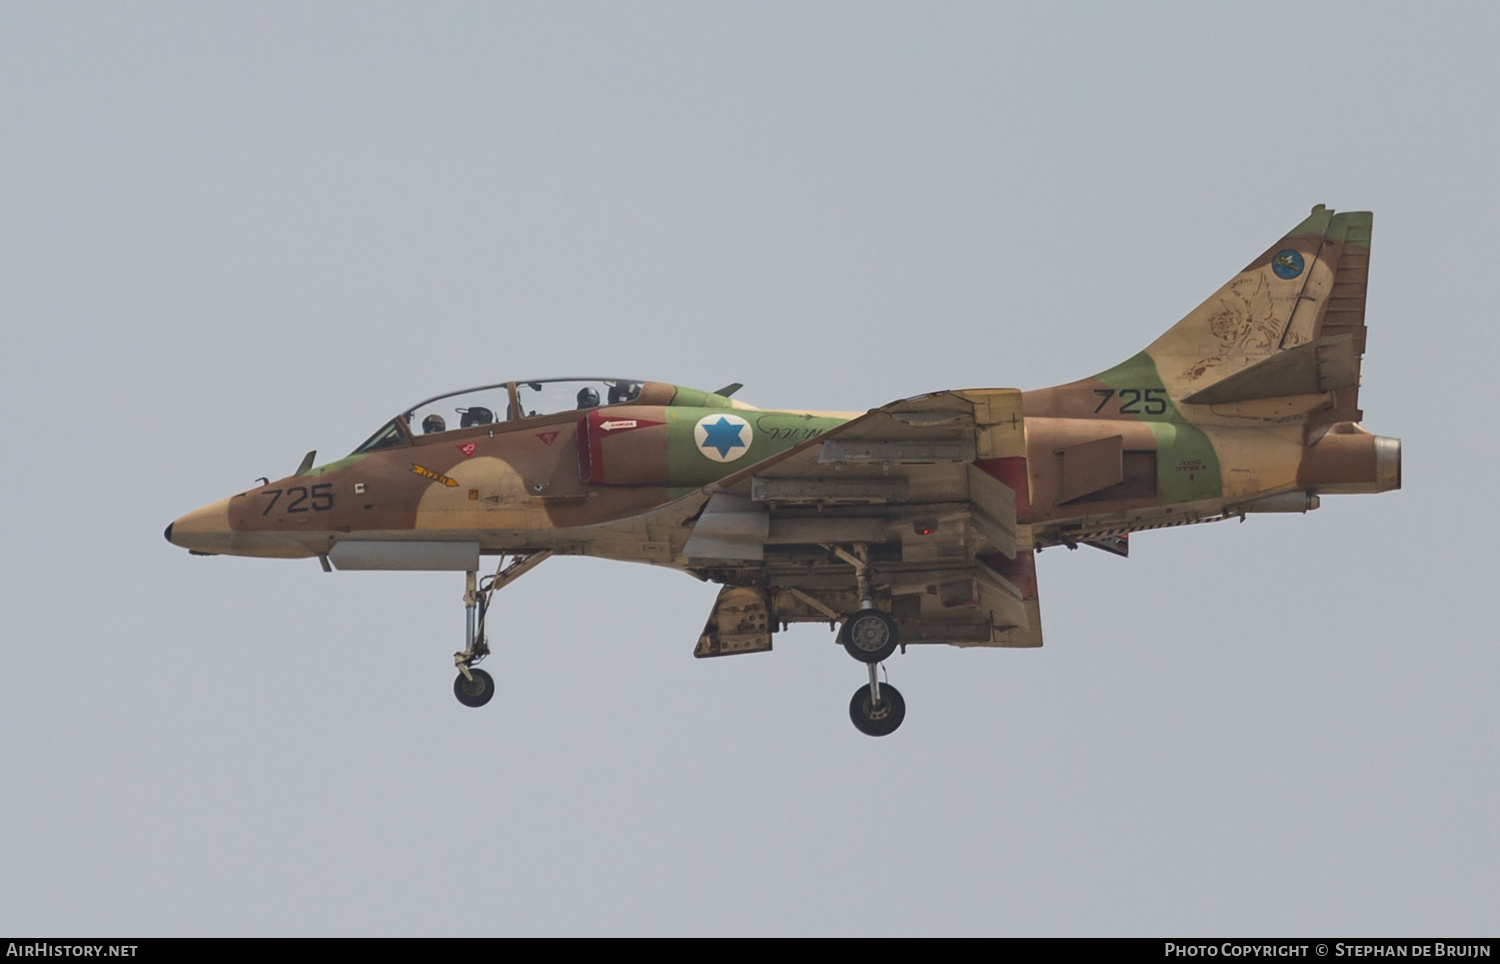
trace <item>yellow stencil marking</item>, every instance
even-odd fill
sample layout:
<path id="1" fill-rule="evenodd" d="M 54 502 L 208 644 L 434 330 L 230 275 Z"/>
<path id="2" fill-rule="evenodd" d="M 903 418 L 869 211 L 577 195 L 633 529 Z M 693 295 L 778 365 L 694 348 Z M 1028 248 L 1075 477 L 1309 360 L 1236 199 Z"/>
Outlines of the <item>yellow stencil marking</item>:
<path id="1" fill-rule="evenodd" d="M 456 487 L 458 483 L 450 477 L 413 463 L 412 467 L 412 471 L 422 476 L 450 487 Z"/>

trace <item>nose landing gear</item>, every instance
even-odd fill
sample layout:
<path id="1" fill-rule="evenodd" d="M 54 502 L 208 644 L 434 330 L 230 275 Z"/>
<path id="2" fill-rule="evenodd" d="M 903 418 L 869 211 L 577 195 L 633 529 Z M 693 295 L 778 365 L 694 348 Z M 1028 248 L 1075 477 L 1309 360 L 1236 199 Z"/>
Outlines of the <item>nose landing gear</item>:
<path id="1" fill-rule="evenodd" d="M 482 707 L 493 698 L 496 686 L 491 675 L 475 665 L 491 653 L 485 637 L 485 619 L 494 593 L 512 582 L 552 555 L 552 550 L 543 550 L 525 554 L 515 554 L 507 566 L 503 555 L 497 572 L 480 583 L 474 570 L 466 573 L 465 605 L 466 609 L 466 648 L 454 655 L 454 662 L 459 672 L 454 681 L 454 693 L 459 702 L 468 707 Z"/>

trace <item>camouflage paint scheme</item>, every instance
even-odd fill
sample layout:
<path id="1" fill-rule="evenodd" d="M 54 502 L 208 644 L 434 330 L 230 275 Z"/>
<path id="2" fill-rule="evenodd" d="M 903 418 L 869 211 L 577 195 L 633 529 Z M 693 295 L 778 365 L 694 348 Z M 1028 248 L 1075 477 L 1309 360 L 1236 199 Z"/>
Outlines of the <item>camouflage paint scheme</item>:
<path id="1" fill-rule="evenodd" d="M 1372 215 L 1336 213 L 1322 206 L 1139 354 L 1091 378 L 1040 390 L 983 389 L 943 392 L 901 400 L 863 414 L 759 410 L 722 395 L 655 382 L 595 378 L 630 399 L 422 435 L 401 415 L 388 426 L 388 443 L 227 498 L 181 517 L 167 529 L 168 541 L 199 553 L 333 560 L 341 568 L 456 568 L 451 564 L 402 563 L 400 545 L 475 544 L 480 554 L 583 554 L 674 567 L 725 586 L 697 645 L 699 656 L 768 650 L 772 634 L 790 621 L 838 622 L 861 607 L 856 564 L 867 567 L 875 607 L 891 615 L 906 643 L 943 642 L 966 646 L 1040 646 L 1041 631 L 1033 552 L 1047 546 L 1087 544 L 1125 555 L 1129 532 L 1274 511 L 1308 511 L 1325 495 L 1400 488 L 1400 442 L 1371 435 L 1359 426 L 1358 390 Z M 341 544 L 386 546 L 381 564 L 340 563 Z M 493 387 L 516 413 L 519 387 L 541 383 L 512 382 Z"/>

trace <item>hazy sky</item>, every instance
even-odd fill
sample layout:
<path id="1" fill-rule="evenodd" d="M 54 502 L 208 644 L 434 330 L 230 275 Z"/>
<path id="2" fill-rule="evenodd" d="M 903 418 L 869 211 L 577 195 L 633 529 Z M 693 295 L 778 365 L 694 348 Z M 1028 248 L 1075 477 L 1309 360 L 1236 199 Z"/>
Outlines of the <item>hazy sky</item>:
<path id="1" fill-rule="evenodd" d="M 1500 15 L 1494 5 L 610 4 L 6 4 L 0 5 L 0 384 L 5 406 L 0 514 L 0 934 L 1493 934 L 1500 929 L 1500 654 L 1494 632 L 1497 450 L 1489 409 L 1500 359 L 1492 285 L 1500 217 Z M 306 449 L 342 456 L 401 407 L 441 391 L 510 378 L 619 373 L 711 389 L 736 380 L 752 405 L 854 410 L 941 388 L 1049 385 L 1102 370 L 1144 346 L 1319 204 L 1376 212 L 1362 401 L 1368 429 L 1405 440 L 1404 492 L 1328 499 L 1316 513 L 1142 534 L 1129 560 L 1056 548 L 1038 560 L 1047 646 L 1020 652 L 919 648 L 888 663 L 909 715 L 889 739 L 859 736 L 846 708 L 864 673 L 819 626 L 778 635 L 774 653 L 698 662 L 690 654 L 716 590 L 671 571 L 574 558 L 550 561 L 496 599 L 498 698 L 478 712 L 453 700 L 451 657 L 464 633 L 460 574 L 323 573 L 316 562 L 189 557 L 160 536 L 173 517 L 295 467 Z"/>

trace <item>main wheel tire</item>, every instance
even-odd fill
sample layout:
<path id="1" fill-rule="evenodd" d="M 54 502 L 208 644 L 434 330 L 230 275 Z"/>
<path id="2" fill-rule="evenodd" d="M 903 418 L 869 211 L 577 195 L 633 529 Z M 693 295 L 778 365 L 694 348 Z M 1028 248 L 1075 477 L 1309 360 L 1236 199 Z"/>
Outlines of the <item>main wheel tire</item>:
<path id="1" fill-rule="evenodd" d="M 899 644 L 897 627 L 893 619 L 882 611 L 874 609 L 864 609 L 846 619 L 840 631 L 839 638 L 846 651 L 858 661 L 869 664 L 880 663 L 894 653 Z"/>
<path id="2" fill-rule="evenodd" d="M 850 704 L 850 717 L 855 727 L 864 734 L 877 737 L 887 735 L 895 731 L 904 720 L 905 708 L 904 700 L 898 690 L 886 683 L 879 686 L 880 696 L 880 707 L 873 706 L 869 685 L 863 686 L 854 694 Z"/>
<path id="3" fill-rule="evenodd" d="M 468 671 L 474 679 L 467 679 L 463 673 L 458 674 L 454 683 L 454 693 L 459 702 L 468 707 L 482 707 L 491 700 L 495 692 L 494 679 L 483 669 L 472 668 Z"/>

